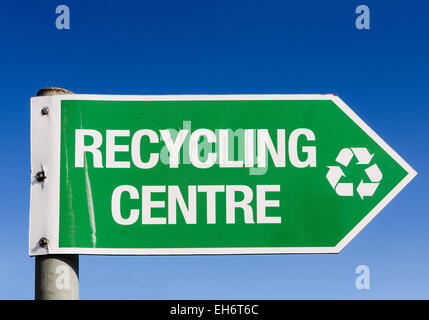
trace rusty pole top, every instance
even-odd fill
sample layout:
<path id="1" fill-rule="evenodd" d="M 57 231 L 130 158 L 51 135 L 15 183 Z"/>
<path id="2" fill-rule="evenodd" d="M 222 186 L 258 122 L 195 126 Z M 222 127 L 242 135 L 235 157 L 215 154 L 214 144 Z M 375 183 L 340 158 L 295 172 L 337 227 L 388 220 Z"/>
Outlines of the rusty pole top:
<path id="1" fill-rule="evenodd" d="M 37 92 L 37 96 L 47 96 L 54 95 L 69 94 L 73 94 L 73 92 L 69 90 L 57 87 L 48 87 L 46 88 L 41 89 Z"/>

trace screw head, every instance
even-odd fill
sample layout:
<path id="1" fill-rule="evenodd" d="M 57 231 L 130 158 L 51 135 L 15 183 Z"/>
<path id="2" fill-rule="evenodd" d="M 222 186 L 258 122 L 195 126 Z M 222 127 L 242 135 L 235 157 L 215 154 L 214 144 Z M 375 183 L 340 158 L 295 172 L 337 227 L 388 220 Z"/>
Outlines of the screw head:
<path id="1" fill-rule="evenodd" d="M 45 172 L 43 171 L 39 171 L 41 172 L 37 172 L 35 177 L 38 182 L 43 182 L 46 178 Z"/>
<path id="2" fill-rule="evenodd" d="M 46 106 L 41 109 L 41 114 L 44 116 L 49 114 L 49 107 Z"/>
<path id="3" fill-rule="evenodd" d="M 46 237 L 42 237 L 39 241 L 39 245 L 44 248 L 47 247 L 48 243 L 48 239 Z"/>

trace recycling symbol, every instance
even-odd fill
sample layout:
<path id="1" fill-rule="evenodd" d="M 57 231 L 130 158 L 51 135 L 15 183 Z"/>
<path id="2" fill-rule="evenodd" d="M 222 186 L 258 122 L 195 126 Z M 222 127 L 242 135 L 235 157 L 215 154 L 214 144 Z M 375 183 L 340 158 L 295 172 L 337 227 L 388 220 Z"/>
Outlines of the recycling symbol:
<path id="1" fill-rule="evenodd" d="M 371 182 L 363 182 L 363 178 L 356 187 L 356 191 L 362 199 L 365 197 L 369 197 L 374 194 L 382 178 L 382 173 L 376 164 L 369 165 L 374 154 L 370 154 L 366 148 L 343 148 L 339 153 L 335 161 L 340 165 L 328 166 L 329 170 L 326 177 L 332 187 L 339 196 L 353 196 L 354 192 L 354 185 L 350 182 L 340 182 L 343 176 L 345 181 L 346 178 L 340 166 L 347 167 L 354 156 L 357 160 L 356 166 L 367 166 L 364 171 Z"/>

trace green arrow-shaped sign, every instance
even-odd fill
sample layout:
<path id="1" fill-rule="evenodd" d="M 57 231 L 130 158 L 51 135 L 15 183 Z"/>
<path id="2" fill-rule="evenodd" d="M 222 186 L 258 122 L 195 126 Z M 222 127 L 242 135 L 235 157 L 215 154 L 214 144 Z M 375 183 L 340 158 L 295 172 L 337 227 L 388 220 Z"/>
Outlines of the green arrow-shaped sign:
<path id="1" fill-rule="evenodd" d="M 340 98 L 334 95 L 199 95 L 153 96 L 62 95 L 32 98 L 32 171 L 34 178 L 31 188 L 30 255 L 53 253 L 100 254 L 238 254 L 261 253 L 337 253 L 416 175 L 415 171 L 351 110 Z"/>

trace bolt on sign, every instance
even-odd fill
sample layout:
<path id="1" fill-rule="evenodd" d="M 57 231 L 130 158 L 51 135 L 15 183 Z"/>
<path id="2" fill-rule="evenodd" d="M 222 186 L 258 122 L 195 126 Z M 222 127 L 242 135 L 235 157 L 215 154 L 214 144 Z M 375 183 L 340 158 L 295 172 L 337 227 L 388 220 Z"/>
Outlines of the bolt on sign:
<path id="1" fill-rule="evenodd" d="M 417 173 L 336 95 L 176 95 L 154 96 L 83 95 L 65 95 L 34 97 L 31 101 L 31 155 L 32 168 L 29 255 L 58 254 L 107 254 L 146 255 L 169 254 L 252 254 L 275 253 L 337 253 L 357 235 Z"/>

